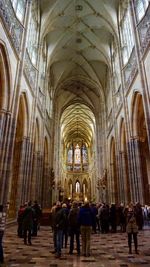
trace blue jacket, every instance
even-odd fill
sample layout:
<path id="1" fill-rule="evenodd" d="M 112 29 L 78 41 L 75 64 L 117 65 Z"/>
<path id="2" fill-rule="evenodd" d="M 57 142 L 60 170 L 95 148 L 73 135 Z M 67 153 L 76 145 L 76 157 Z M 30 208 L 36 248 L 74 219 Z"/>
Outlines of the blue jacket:
<path id="1" fill-rule="evenodd" d="M 78 219 L 80 227 L 81 226 L 93 226 L 94 222 L 94 215 L 90 207 L 86 207 L 84 206 L 80 208 L 79 215 Z"/>

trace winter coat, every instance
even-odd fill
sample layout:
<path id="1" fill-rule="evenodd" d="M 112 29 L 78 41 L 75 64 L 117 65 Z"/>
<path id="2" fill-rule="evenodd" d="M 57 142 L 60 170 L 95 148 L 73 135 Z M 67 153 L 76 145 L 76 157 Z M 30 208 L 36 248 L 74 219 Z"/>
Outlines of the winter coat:
<path id="1" fill-rule="evenodd" d="M 131 233 L 138 233 L 138 226 L 137 224 L 135 215 L 133 211 L 128 211 L 127 218 L 127 222 L 126 231 L 128 234 Z"/>
<path id="2" fill-rule="evenodd" d="M 69 213 L 68 217 L 69 227 L 71 228 L 75 228 L 73 229 L 79 228 L 78 217 L 79 213 L 79 209 L 77 206 L 76 208 L 72 208 Z"/>
<path id="3" fill-rule="evenodd" d="M 78 221 L 80 226 L 93 226 L 94 224 L 94 215 L 90 207 L 87 207 L 83 206 L 82 208 L 81 206 L 79 213 L 79 217 Z"/>
<path id="4" fill-rule="evenodd" d="M 32 208 L 31 207 L 27 207 L 24 211 L 23 218 L 23 225 L 22 223 L 23 230 L 32 230 L 33 226 L 34 212 Z"/>
<path id="5" fill-rule="evenodd" d="M 56 208 L 55 211 L 54 220 L 53 225 L 54 229 L 64 230 L 66 225 L 67 219 L 66 213 L 64 209 L 62 208 Z"/>

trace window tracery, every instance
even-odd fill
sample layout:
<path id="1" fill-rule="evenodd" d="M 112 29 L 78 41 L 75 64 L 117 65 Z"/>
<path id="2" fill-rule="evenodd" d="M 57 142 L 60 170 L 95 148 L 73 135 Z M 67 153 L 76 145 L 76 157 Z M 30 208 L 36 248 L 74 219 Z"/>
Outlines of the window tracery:
<path id="1" fill-rule="evenodd" d="M 76 189 L 76 193 L 80 193 L 80 184 L 77 180 L 75 187 Z"/>
<path id="2" fill-rule="evenodd" d="M 135 7 L 136 11 L 137 21 L 139 22 L 143 17 L 144 16 L 149 4 L 149 0 L 136 0 L 135 3 Z"/>
<path id="3" fill-rule="evenodd" d="M 34 66 L 35 64 L 36 66 L 37 60 L 38 51 L 39 43 L 38 45 L 39 38 L 39 34 L 40 20 L 39 11 L 39 7 L 37 2 L 34 2 L 32 6 L 31 15 L 29 25 L 29 29 L 28 38 L 27 47 L 30 58 Z"/>
<path id="4" fill-rule="evenodd" d="M 124 14 L 122 11 L 123 16 L 122 16 L 120 25 L 121 35 L 121 42 L 122 48 L 123 60 L 124 66 L 128 61 L 129 59 L 133 49 L 134 45 L 134 41 L 132 28 L 131 15 L 130 13 L 129 6 L 128 7 L 124 12 Z"/>
<path id="5" fill-rule="evenodd" d="M 81 153 L 78 143 L 75 148 L 75 164 L 80 164 L 81 162 Z"/>
<path id="6" fill-rule="evenodd" d="M 17 17 L 22 23 L 24 19 L 24 17 L 26 4 L 26 0 L 11 0 L 12 4 L 13 7 Z"/>

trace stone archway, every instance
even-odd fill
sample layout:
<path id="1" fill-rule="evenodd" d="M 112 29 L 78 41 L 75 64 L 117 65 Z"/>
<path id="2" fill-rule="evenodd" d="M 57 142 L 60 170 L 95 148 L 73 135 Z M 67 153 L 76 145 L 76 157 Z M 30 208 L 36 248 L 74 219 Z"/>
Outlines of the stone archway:
<path id="1" fill-rule="evenodd" d="M 118 192 L 118 181 L 117 181 L 118 179 L 117 168 L 116 155 L 115 140 L 113 136 L 111 140 L 110 153 L 110 167 L 111 173 L 110 190 L 110 197 L 111 203 L 118 203 L 118 197 L 119 199 Z"/>
<path id="2" fill-rule="evenodd" d="M 137 195 L 135 191 L 135 201 L 139 201 L 143 204 L 149 204 L 150 194 L 150 154 L 148 142 L 147 128 L 145 115 L 142 95 L 140 93 L 136 93 L 134 96 L 133 100 L 132 111 L 132 129 L 134 145 L 135 157 L 135 169 L 136 175 L 135 179 L 136 183 L 136 187 Z"/>
<path id="3" fill-rule="evenodd" d="M 9 64 L 7 59 L 6 50 L 5 52 L 5 48 L 0 42 L 0 110 L 8 110 L 10 103 L 11 98 L 10 91 L 10 73 Z"/>
<path id="4" fill-rule="evenodd" d="M 10 112 L 11 98 L 11 70 L 9 60 L 9 58 L 5 44 L 1 43 L 1 39 L 0 42 L 0 137 L 1 135 L 0 142 L 0 153 L 1 157 L 0 166 L 0 202 L 4 204 L 5 203 L 7 203 L 8 199 L 9 189 L 10 167 L 10 157 L 12 150 L 12 144 L 10 147 L 8 140 L 10 140 L 9 136 L 11 135 L 13 130 L 10 126 L 11 126 L 11 120 L 12 120 Z"/>
<path id="5" fill-rule="evenodd" d="M 124 203 L 130 203 L 131 201 L 130 183 L 129 182 L 129 172 L 128 159 L 127 146 L 126 137 L 126 133 L 124 120 L 123 118 L 121 122 L 120 133 L 120 146 L 121 152 L 120 150 L 121 163 L 120 170 L 121 182 L 120 180 L 121 184 L 120 186 L 122 190 L 121 191 L 121 197 L 120 201 Z"/>
<path id="6" fill-rule="evenodd" d="M 15 137 L 13 154 L 12 175 L 11 189 L 10 196 L 10 198 L 9 217 L 14 218 L 16 217 L 17 210 L 20 204 L 23 191 L 22 184 L 23 186 L 23 178 L 22 174 L 23 170 L 24 152 L 24 139 L 23 141 L 24 136 L 27 136 L 28 120 L 28 111 L 25 96 L 23 93 L 20 97 L 18 113 L 17 120 Z"/>

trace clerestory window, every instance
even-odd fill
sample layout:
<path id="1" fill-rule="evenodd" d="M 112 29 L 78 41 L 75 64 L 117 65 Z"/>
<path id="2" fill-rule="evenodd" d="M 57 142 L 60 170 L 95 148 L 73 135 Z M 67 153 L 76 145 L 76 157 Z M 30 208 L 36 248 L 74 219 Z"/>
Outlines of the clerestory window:
<path id="1" fill-rule="evenodd" d="M 121 41 L 123 57 L 123 61 L 124 65 L 128 62 L 129 59 L 134 46 L 133 32 L 132 29 L 131 16 L 128 8 L 125 13 L 121 21 Z"/>
<path id="2" fill-rule="evenodd" d="M 13 7 L 17 17 L 21 22 L 23 22 L 25 13 L 26 4 L 26 0 L 11 0 L 12 4 Z"/>
<path id="3" fill-rule="evenodd" d="M 37 60 L 38 50 L 39 44 L 38 46 L 39 38 L 40 17 L 39 14 L 39 7 L 37 2 L 34 2 L 32 6 L 31 15 L 29 25 L 29 29 L 28 38 L 27 47 L 30 58 L 34 66 L 35 64 L 36 66 Z"/>
<path id="4" fill-rule="evenodd" d="M 135 3 L 135 7 L 136 11 L 137 21 L 139 22 L 143 17 L 144 16 L 149 4 L 149 0 L 136 0 Z"/>

